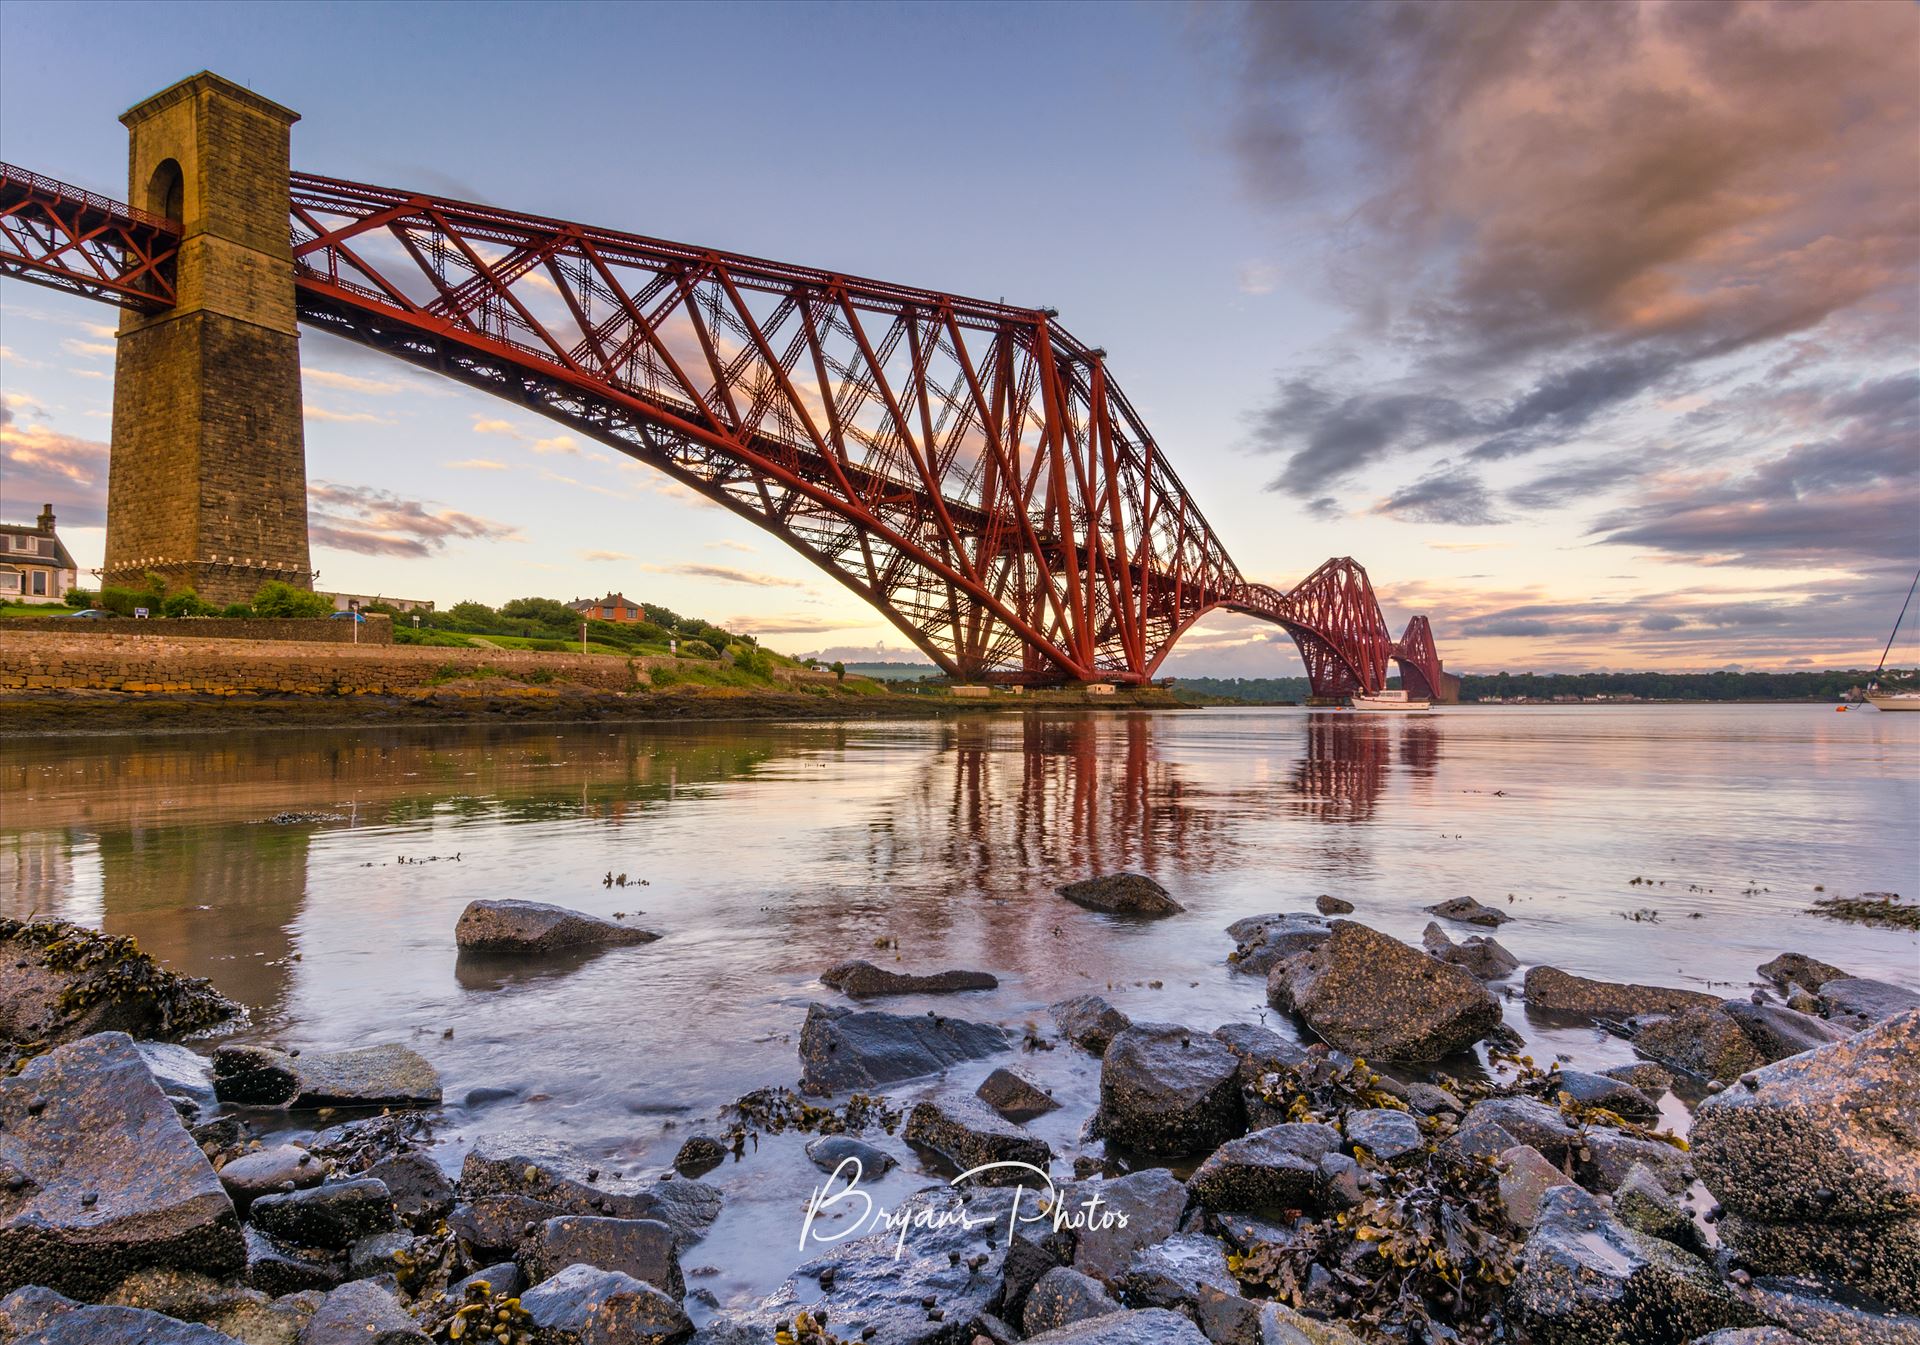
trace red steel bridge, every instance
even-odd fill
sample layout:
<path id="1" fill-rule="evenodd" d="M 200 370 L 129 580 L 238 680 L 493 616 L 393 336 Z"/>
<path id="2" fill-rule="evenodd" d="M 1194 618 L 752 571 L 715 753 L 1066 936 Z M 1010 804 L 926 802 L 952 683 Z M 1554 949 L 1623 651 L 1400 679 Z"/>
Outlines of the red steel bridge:
<path id="1" fill-rule="evenodd" d="M 1458 681 L 1445 672 L 1424 615 L 1393 640 L 1364 569 L 1351 558 L 1333 558 L 1288 590 L 1252 582 L 1241 573 L 1107 368 L 1105 353 L 1069 335 L 1053 313 L 949 295 L 411 192 L 293 173 L 290 221 L 298 320 L 506 399 L 620 450 L 779 536 L 877 607 L 950 676 L 973 681 L 1146 683 L 1190 624 L 1219 608 L 1277 623 L 1298 643 L 1316 698 L 1382 690 L 1396 663 L 1408 691 L 1452 700 Z M 172 307 L 179 222 L 0 163 L 0 273 L 147 313 Z"/>

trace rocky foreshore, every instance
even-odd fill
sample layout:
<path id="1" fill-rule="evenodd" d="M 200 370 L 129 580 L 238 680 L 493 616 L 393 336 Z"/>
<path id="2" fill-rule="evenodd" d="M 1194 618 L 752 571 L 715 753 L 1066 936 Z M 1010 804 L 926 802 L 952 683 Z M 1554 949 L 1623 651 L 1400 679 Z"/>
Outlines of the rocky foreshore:
<path id="1" fill-rule="evenodd" d="M 735 1101 L 713 1131 L 686 1137 L 672 1172 L 638 1182 L 569 1163 L 563 1133 L 536 1147 L 481 1140 L 453 1171 L 436 1136 L 442 1086 L 430 1062 L 394 1041 L 329 1052 L 219 1035 L 244 1017 L 210 985 L 170 974 L 125 940 L 55 921 L 0 921 L 0 1337 L 44 1345 L 398 1345 L 489 1341 L 509 1345 L 1207 1345 L 1352 1345 L 1368 1341 L 1607 1345 L 1907 1345 L 1920 1340 L 1920 995 L 1790 952 L 1765 964 L 1739 996 L 1595 980 L 1544 964 L 1526 969 L 1488 934 L 1455 940 L 1436 922 L 1416 948 L 1350 917 L 1350 904 L 1327 896 L 1317 909 L 1238 920 L 1221 942 L 1224 976 L 1259 978 L 1280 1025 L 1138 1022 L 1095 993 L 1051 1006 L 1050 1028 L 971 1017 L 967 996 L 998 984 L 991 971 L 845 964 L 821 971 L 821 998 L 794 1016 L 796 1075 Z M 691 1280 L 728 1202 L 707 1176 L 723 1163 L 763 1161 L 759 1136 L 805 1131 L 807 1160 L 827 1174 L 921 1171 L 926 1184 L 862 1237 L 813 1244 L 786 1284 L 760 1302 L 723 1304 Z M 532 959 L 648 945 L 664 934 L 554 906 L 491 900 L 470 906 L 457 931 L 463 955 Z M 1528 1013 L 1623 1035 L 1641 1061 L 1592 1071 L 1532 1058 L 1502 1010 L 1523 995 Z M 1138 874 L 1062 890 L 1110 919 L 1178 917 L 1183 905 Z M 1048 1090 L 1021 1063 L 1035 1049 L 1097 1057 L 1097 1091 Z M 1456 899 L 1432 907 L 1439 919 L 1494 929 L 1505 914 Z M 1064 1150 L 1027 1127 L 1053 1112 L 1085 1123 Z M 954 1012 L 892 1013 L 874 1000 L 933 994 Z"/>

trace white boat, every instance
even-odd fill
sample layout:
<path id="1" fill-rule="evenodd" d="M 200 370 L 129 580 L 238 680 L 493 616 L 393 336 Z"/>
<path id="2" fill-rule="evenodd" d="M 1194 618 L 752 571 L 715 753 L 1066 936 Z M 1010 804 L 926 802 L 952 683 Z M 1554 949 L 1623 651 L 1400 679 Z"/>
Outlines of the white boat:
<path id="1" fill-rule="evenodd" d="M 1906 687 L 1896 690 L 1880 687 L 1878 680 L 1885 666 L 1915 593 L 1920 587 L 1920 571 L 1917 571 L 1875 672 L 1864 693 L 1865 700 L 1881 711 L 1920 711 L 1920 690 Z"/>
<path id="2" fill-rule="evenodd" d="M 1405 690 L 1385 690 L 1374 695 L 1356 694 L 1351 699 L 1352 708 L 1359 711 L 1382 712 L 1422 712 L 1431 710 L 1432 702 L 1429 698 L 1412 697 Z"/>
<path id="3" fill-rule="evenodd" d="M 1883 711 L 1920 711 L 1920 691 L 1910 691 L 1892 692 L 1880 690 L 1868 690 L 1865 694 L 1866 701 Z"/>

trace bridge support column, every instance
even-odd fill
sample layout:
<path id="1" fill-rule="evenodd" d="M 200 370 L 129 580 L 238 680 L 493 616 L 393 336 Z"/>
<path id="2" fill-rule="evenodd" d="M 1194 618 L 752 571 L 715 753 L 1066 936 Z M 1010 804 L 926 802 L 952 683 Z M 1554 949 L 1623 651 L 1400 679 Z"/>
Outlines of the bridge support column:
<path id="1" fill-rule="evenodd" d="M 127 313 L 118 333 L 104 583 L 134 586 L 151 570 L 217 604 L 245 601 L 269 578 L 310 588 L 302 404 L 289 214 L 290 128 L 298 115 L 212 73 L 202 72 L 137 105 L 121 118 L 130 134 L 129 201 L 179 220 L 184 231 L 176 265 L 177 306 L 156 314 Z"/>

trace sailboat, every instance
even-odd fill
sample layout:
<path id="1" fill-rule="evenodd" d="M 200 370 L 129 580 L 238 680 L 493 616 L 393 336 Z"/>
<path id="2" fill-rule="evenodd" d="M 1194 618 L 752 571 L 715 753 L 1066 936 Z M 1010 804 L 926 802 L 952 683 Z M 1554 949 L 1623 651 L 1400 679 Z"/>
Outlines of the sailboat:
<path id="1" fill-rule="evenodd" d="M 1865 692 L 1865 699 L 1881 711 L 1920 711 L 1920 689 L 1907 688 L 1893 691 L 1882 689 L 1878 680 L 1889 656 L 1901 624 L 1905 617 L 1916 587 L 1920 587 L 1920 571 L 1917 571 L 1880 661 Z"/>

